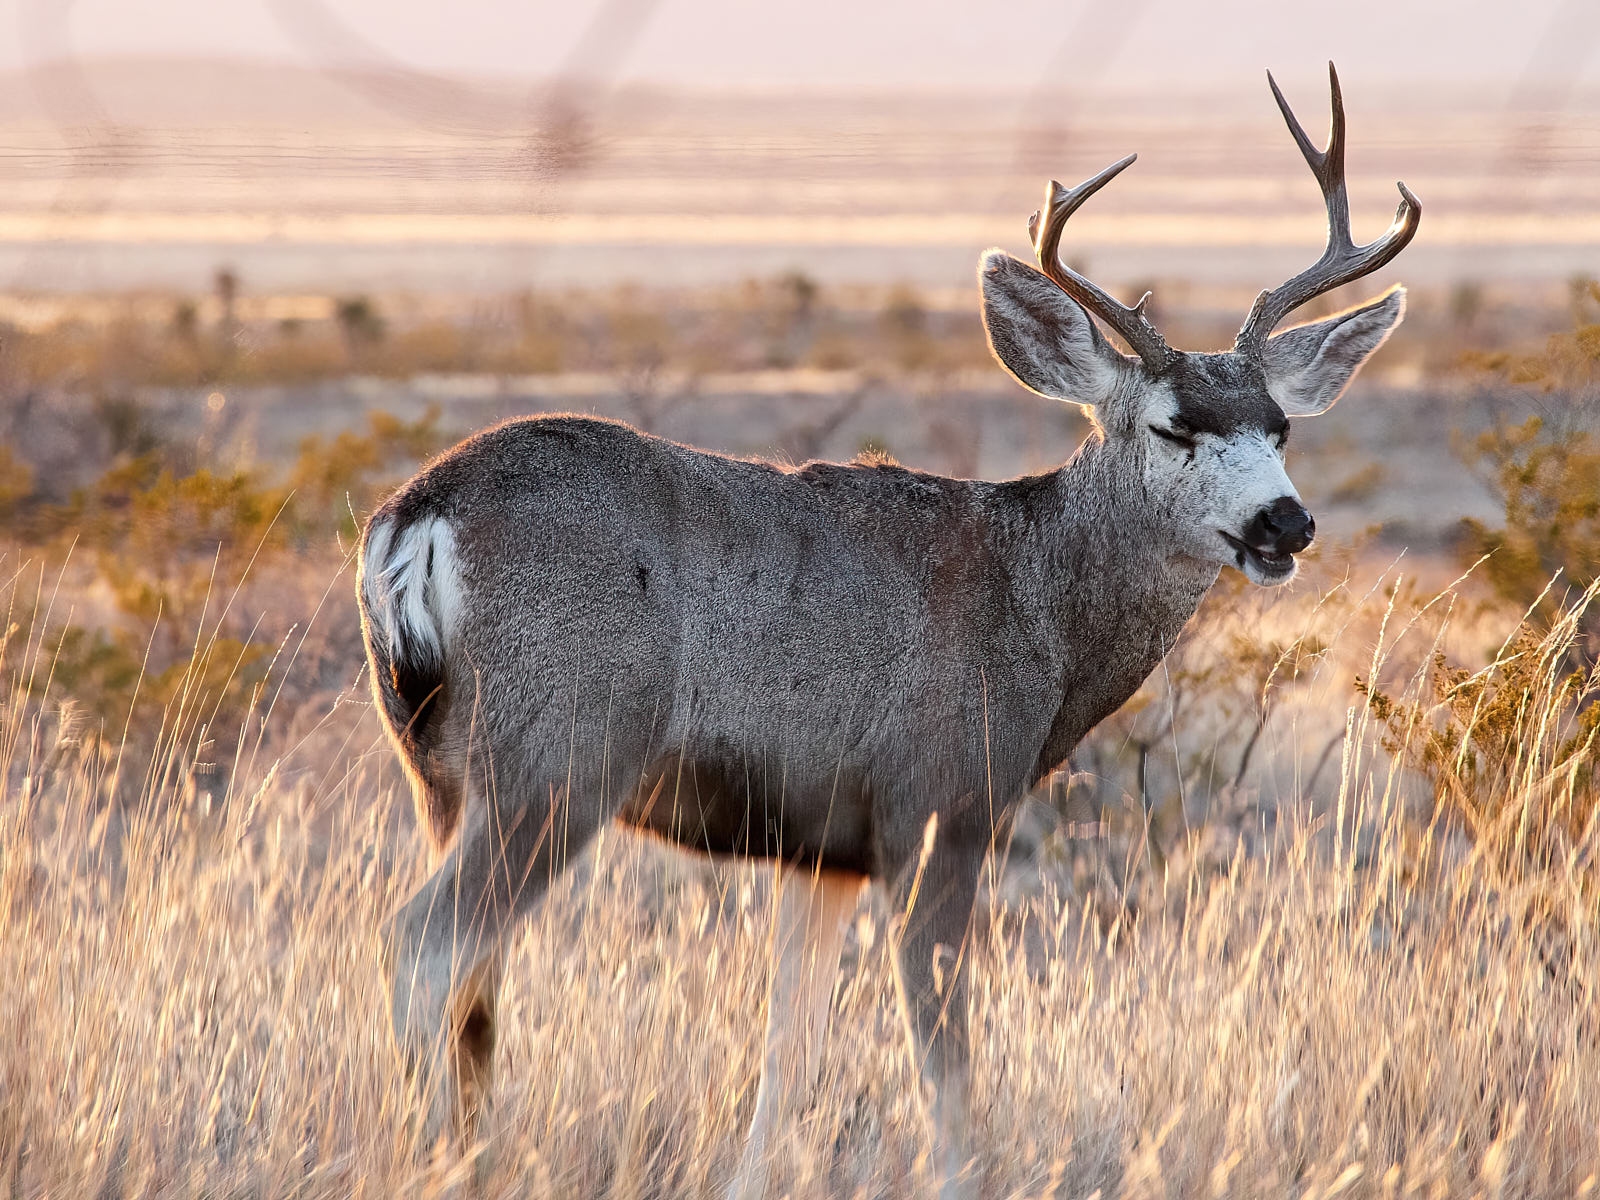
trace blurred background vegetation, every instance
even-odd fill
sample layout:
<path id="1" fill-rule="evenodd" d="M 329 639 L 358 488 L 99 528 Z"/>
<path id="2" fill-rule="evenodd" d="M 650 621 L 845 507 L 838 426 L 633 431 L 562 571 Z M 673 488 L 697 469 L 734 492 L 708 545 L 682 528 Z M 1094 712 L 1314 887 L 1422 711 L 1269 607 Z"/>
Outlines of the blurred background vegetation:
<path id="1" fill-rule="evenodd" d="M 459 436 L 505 415 L 567 409 L 594 411 L 729 452 L 771 454 L 790 461 L 871 451 L 901 455 L 912 466 L 966 475 L 1044 469 L 1064 459 L 1086 428 L 1073 408 L 1026 397 L 992 365 L 973 303 L 940 308 L 911 285 L 828 287 L 798 272 L 723 288 L 513 294 L 419 320 L 374 294 L 329 297 L 317 316 L 267 317 L 234 271 L 219 269 L 209 298 L 127 298 L 90 321 L 77 316 L 5 334 L 0 363 L 8 399 L 0 439 L 7 554 L 15 572 L 58 572 L 50 607 L 14 614 L 6 645 L 10 668 L 47 646 L 50 670 L 22 693 L 63 697 L 84 745 L 113 742 L 124 756 L 171 740 L 170 707 L 185 696 L 210 748 L 192 762 L 225 788 L 226 761 L 288 645 L 297 671 L 275 683 L 275 703 L 310 707 L 352 687 L 362 667 L 347 579 L 357 529 L 386 491 Z M 1341 577 L 1409 553 L 1415 589 L 1471 571 L 1462 592 L 1478 610 L 1551 628 L 1595 579 L 1600 558 L 1600 286 L 1572 281 L 1570 328 L 1487 351 L 1476 328 L 1486 300 L 1420 292 L 1404 330 L 1333 417 L 1297 427 L 1294 472 L 1317 507 L 1325 541 L 1297 594 L 1313 593 L 1322 620 L 1341 604 Z M 1084 749 L 1077 797 L 1062 778 L 1048 795 L 1067 821 L 1133 803 L 1160 842 L 1246 788 L 1272 714 L 1325 653 L 1326 631 L 1263 638 L 1275 598 L 1249 592 L 1229 571 L 1166 672 Z M 1406 719 L 1448 722 L 1459 684 L 1496 658 L 1490 643 L 1438 667 L 1441 692 Z M 1580 617 L 1561 667 L 1586 678 L 1600 655 L 1600 616 Z M 1169 309 L 1180 341 L 1219 342 L 1227 327 Z M 1564 701 L 1587 734 L 1596 720 L 1581 685 Z M 1336 781 L 1323 760 L 1306 786 Z"/>

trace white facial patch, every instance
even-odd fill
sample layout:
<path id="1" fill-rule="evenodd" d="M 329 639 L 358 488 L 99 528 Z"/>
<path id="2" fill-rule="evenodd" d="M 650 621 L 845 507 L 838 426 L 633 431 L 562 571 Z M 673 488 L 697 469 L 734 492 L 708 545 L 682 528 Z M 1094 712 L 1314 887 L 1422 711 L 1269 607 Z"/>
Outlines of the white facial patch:
<path id="1" fill-rule="evenodd" d="M 1284 497 L 1299 501 L 1299 495 L 1286 472 L 1277 439 L 1258 428 L 1244 428 L 1227 434 L 1192 433 L 1178 417 L 1179 406 L 1170 388 L 1152 391 L 1144 410 L 1146 429 L 1145 482 L 1148 493 L 1179 542 L 1194 557 L 1244 569 L 1255 583 L 1268 584 L 1285 582 L 1293 573 L 1265 574 L 1247 557 L 1243 563 L 1238 549 L 1228 538 L 1242 539 L 1259 514 Z"/>
<path id="2" fill-rule="evenodd" d="M 1227 438 L 1215 437 L 1201 438 L 1215 446 L 1215 482 L 1217 503 L 1213 506 L 1218 528 L 1237 537 L 1260 511 L 1284 496 L 1299 501 L 1299 495 L 1287 474 L 1278 446 L 1262 432 L 1238 433 Z"/>

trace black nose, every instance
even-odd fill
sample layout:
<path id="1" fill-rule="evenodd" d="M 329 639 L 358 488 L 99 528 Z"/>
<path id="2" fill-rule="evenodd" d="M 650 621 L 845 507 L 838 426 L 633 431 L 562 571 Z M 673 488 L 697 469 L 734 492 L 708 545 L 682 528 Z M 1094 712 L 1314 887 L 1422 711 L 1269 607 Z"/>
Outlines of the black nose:
<path id="1" fill-rule="evenodd" d="M 1311 544 L 1315 533 L 1315 523 L 1310 513 L 1294 498 L 1286 496 L 1279 498 L 1258 513 L 1247 530 L 1247 540 L 1258 547 L 1282 554 L 1297 554 Z"/>

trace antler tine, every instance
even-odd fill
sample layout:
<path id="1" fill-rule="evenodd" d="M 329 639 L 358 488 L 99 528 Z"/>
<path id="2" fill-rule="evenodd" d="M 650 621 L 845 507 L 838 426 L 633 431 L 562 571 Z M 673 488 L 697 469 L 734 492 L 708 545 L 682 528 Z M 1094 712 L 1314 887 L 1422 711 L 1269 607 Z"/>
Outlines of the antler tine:
<path id="1" fill-rule="evenodd" d="M 1069 190 L 1053 179 L 1048 185 L 1043 221 L 1037 211 L 1029 219 L 1029 232 L 1040 266 L 1046 275 L 1088 311 L 1102 320 L 1132 348 L 1151 371 L 1159 373 L 1171 366 L 1177 355 L 1145 316 L 1148 292 L 1131 308 L 1120 303 L 1096 285 L 1060 261 L 1059 244 L 1066 221 L 1098 190 L 1137 159 L 1131 154 Z"/>
<path id="2" fill-rule="evenodd" d="M 1321 188 L 1327 209 L 1329 230 L 1327 246 L 1319 261 L 1277 288 L 1260 293 L 1236 339 L 1235 351 L 1260 359 L 1269 333 L 1289 312 L 1317 296 L 1377 270 L 1401 252 L 1416 233 L 1420 222 L 1421 204 L 1403 182 L 1396 184 L 1402 197 L 1393 223 L 1381 237 L 1363 246 L 1356 246 L 1351 235 L 1348 195 L 1345 177 L 1345 115 L 1340 84 L 1333 63 L 1329 63 L 1332 116 L 1327 148 L 1318 151 L 1305 132 L 1269 71 L 1268 82 L 1293 138 Z"/>
<path id="3" fill-rule="evenodd" d="M 1317 150 L 1290 107 L 1270 71 L 1267 72 L 1268 82 L 1276 102 L 1296 143 L 1327 198 L 1337 191 L 1342 203 L 1328 202 L 1330 221 L 1346 243 L 1350 241 L 1348 201 L 1345 185 L 1345 140 L 1346 122 L 1340 85 L 1331 61 L 1329 65 L 1332 114 L 1328 146 L 1322 151 Z"/>

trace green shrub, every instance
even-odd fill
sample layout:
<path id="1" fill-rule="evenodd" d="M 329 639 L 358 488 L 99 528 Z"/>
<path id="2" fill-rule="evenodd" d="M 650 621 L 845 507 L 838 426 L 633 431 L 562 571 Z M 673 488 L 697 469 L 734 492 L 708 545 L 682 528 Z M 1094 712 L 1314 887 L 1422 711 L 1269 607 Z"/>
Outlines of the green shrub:
<path id="1" fill-rule="evenodd" d="M 1480 570 L 1498 598 L 1549 623 L 1563 605 L 1567 588 L 1583 591 L 1600 575 L 1600 442 L 1595 433 L 1600 414 L 1600 324 L 1580 324 L 1570 332 L 1553 337 L 1539 353 L 1475 355 L 1470 364 L 1511 388 L 1513 397 L 1539 412 L 1515 423 L 1497 420 L 1491 430 L 1457 448 L 1469 466 L 1475 469 L 1502 506 L 1505 522 L 1497 527 L 1475 519 L 1464 520 L 1461 555 L 1468 564 L 1488 555 Z M 1588 610 L 1572 645 L 1573 668 L 1591 668 L 1600 662 L 1600 611 Z"/>
<path id="2" fill-rule="evenodd" d="M 445 443 L 436 406 L 412 422 L 372 412 L 366 430 L 305 439 L 294 462 L 281 472 L 174 469 L 182 448 L 161 443 L 131 402 L 113 414 L 132 433 L 112 439 L 120 448 L 99 478 L 61 505 L 45 503 L 30 489 L 30 468 L 10 450 L 0 448 L 0 508 L 9 534 L 25 549 L 65 563 L 55 589 L 71 588 L 71 603 L 19 605 L 28 615 L 8 619 L 0 645 L 0 713 L 9 694 L 39 709 L 67 704 L 82 718 L 85 742 L 125 748 L 133 778 L 156 761 L 196 770 L 202 755 L 226 764 L 258 699 L 277 650 L 309 617 L 305 588 L 322 589 L 347 557 L 359 518 L 373 507 L 384 489 Z M 356 667 L 358 643 L 348 632 L 321 650 L 334 658 L 332 676 L 345 679 Z M 303 689 L 316 690 L 319 671 L 307 669 L 303 639 L 295 639 Z M 298 566 L 307 557 L 320 564 L 309 575 Z M 11 608 L 19 608 L 14 571 Z"/>

